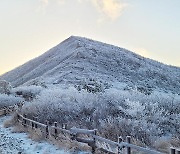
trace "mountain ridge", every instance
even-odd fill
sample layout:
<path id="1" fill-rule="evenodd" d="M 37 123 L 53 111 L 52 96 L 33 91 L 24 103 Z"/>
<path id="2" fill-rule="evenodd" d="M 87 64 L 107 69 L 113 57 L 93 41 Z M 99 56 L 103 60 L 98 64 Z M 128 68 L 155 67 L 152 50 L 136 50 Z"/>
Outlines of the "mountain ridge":
<path id="1" fill-rule="evenodd" d="M 93 40 L 82 37 L 76 36 L 71 36 L 56 46 L 52 48 L 40 56 L 33 59 L 9 72 L 6 73 L 0 76 L 0 80 L 6 80 L 12 83 L 14 87 L 24 84 L 30 84 L 35 81 L 40 82 L 44 82 L 47 84 L 59 84 L 63 83 L 77 84 L 81 84 L 82 81 L 88 78 L 93 78 L 97 80 L 104 81 L 108 82 L 112 84 L 118 82 L 125 83 L 129 86 L 147 87 L 154 88 L 158 88 L 176 93 L 180 90 L 180 68 L 174 66 L 170 66 L 141 56 L 123 48 Z"/>

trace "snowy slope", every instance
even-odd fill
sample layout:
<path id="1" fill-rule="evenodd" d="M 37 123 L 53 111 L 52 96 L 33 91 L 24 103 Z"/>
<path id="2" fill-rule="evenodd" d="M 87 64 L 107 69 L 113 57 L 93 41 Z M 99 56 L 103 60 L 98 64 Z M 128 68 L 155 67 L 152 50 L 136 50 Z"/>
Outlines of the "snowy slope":
<path id="1" fill-rule="evenodd" d="M 24 84 L 31 84 L 35 82 L 44 82 L 47 84 L 59 84 L 63 83 L 76 84 L 80 84 L 84 81 L 90 78 L 100 81 L 107 82 L 111 84 L 116 83 L 125 83 L 132 88 L 136 86 L 140 88 L 143 87 L 153 89 L 159 89 L 165 91 L 170 91 L 176 93 L 180 92 L 180 68 L 166 65 L 143 57 L 136 54 L 125 49 L 114 46 L 85 38 L 72 36 L 59 44 L 42 55 L 7 73 L 1 76 L 0 79 L 4 79 L 12 83 L 13 86 L 18 86 Z"/>
<path id="2" fill-rule="evenodd" d="M 16 154 L 19 152 L 21 152 L 23 154 L 33 154 L 37 153 L 42 154 L 62 154 L 66 154 L 71 153 L 63 150 L 61 150 L 59 149 L 53 145 L 49 144 L 46 142 L 35 142 L 28 138 L 27 134 L 23 133 L 13 133 L 11 132 L 11 128 L 4 128 L 2 123 L 10 117 L 1 117 L 0 120 L 0 153 L 3 154 Z"/>

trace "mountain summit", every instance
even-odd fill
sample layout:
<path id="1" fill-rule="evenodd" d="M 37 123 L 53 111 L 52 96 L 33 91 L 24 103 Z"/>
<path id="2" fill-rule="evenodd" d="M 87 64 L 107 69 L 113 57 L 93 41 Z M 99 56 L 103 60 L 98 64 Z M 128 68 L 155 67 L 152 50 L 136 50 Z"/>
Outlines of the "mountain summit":
<path id="1" fill-rule="evenodd" d="M 174 93 L 180 93 L 180 68 L 166 65 L 153 60 L 148 59 L 122 48 L 89 39 L 81 37 L 72 36 L 46 52 L 42 55 L 32 60 L 1 76 L 0 75 L 0 80 L 6 80 L 10 82 L 14 87 L 24 84 L 42 83 L 49 84 L 81 84 L 83 81 L 91 79 L 103 82 L 106 82 L 112 85 L 124 84 L 128 87 L 135 87 L 141 90 L 152 89 L 157 89 L 165 91 L 170 91 Z"/>

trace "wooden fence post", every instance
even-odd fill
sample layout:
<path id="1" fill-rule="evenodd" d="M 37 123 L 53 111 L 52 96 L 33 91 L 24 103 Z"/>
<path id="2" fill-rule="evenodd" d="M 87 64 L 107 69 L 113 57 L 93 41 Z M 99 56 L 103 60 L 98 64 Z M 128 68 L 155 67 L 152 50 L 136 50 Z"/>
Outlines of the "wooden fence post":
<path id="1" fill-rule="evenodd" d="M 67 129 L 67 124 L 63 123 L 62 125 L 62 129 Z"/>
<path id="2" fill-rule="evenodd" d="M 6 107 L 6 115 L 9 114 L 9 107 Z"/>
<path id="3" fill-rule="evenodd" d="M 58 129 L 54 128 L 55 138 L 57 138 L 57 130 Z M 57 122 L 54 122 L 54 126 L 57 127 Z"/>
<path id="4" fill-rule="evenodd" d="M 65 129 L 67 129 L 67 123 L 65 123 Z"/>
<path id="5" fill-rule="evenodd" d="M 49 132 L 49 128 L 48 130 L 49 125 L 49 121 L 46 121 L 46 126 L 47 124 L 46 129 L 46 138 L 48 138 Z"/>
<path id="6" fill-rule="evenodd" d="M 18 109 L 21 110 L 23 105 L 23 103 L 19 103 L 18 105 Z"/>
<path id="7" fill-rule="evenodd" d="M 34 127 L 34 123 L 32 121 L 31 123 L 31 127 L 33 130 Z"/>
<path id="8" fill-rule="evenodd" d="M 170 150 L 170 154 L 175 154 L 176 151 L 175 148 L 171 147 Z"/>
<path id="9" fill-rule="evenodd" d="M 32 129 L 33 129 L 35 124 L 32 122 Z M 34 116 L 33 117 L 33 121 L 35 121 Z"/>
<path id="10" fill-rule="evenodd" d="M 38 122 L 37 121 L 37 117 L 33 117 L 34 121 Z M 37 128 L 37 124 L 35 122 L 34 127 Z"/>
<path id="11" fill-rule="evenodd" d="M 4 110 L 3 111 L 5 112 L 2 114 L 6 116 L 7 113 L 5 107 Z"/>
<path id="12" fill-rule="evenodd" d="M 22 126 L 26 127 L 27 122 L 25 118 L 24 120 L 23 118 L 24 125 Z M 27 115 L 25 113 L 24 116 L 26 119 Z"/>
<path id="13" fill-rule="evenodd" d="M 94 142 L 92 146 L 92 153 L 95 154 L 96 148 L 96 140 L 97 139 L 93 138 L 93 142 Z M 94 129 L 94 135 L 97 135 L 97 129 Z"/>
<path id="14" fill-rule="evenodd" d="M 180 149 L 177 149 L 177 154 L 180 154 Z"/>
<path id="15" fill-rule="evenodd" d="M 126 142 L 129 143 L 131 143 L 131 137 L 129 136 L 126 137 Z M 127 154 L 131 154 L 131 148 L 129 147 L 127 147 Z"/>
<path id="16" fill-rule="evenodd" d="M 18 121 L 20 117 L 18 113 L 17 116 L 17 121 Z"/>
<path id="17" fill-rule="evenodd" d="M 118 139 L 118 143 L 120 144 L 123 140 L 121 136 L 119 136 Z M 118 145 L 118 154 L 120 154 L 121 153 L 121 149 Z"/>

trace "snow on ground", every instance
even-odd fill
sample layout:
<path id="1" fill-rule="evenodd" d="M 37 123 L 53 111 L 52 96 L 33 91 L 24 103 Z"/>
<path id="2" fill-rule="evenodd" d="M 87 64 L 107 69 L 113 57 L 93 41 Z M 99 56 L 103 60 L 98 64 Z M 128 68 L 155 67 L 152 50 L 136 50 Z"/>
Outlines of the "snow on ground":
<path id="1" fill-rule="evenodd" d="M 69 152 L 62 150 L 58 149 L 57 147 L 46 142 L 36 142 L 29 139 L 27 134 L 25 133 L 12 133 L 12 128 L 5 128 L 3 127 L 3 123 L 7 118 L 8 120 L 9 116 L 3 116 L 5 117 L 0 117 L 0 154 L 18 154 L 18 152 L 22 154 L 60 154 L 69 154 Z"/>

